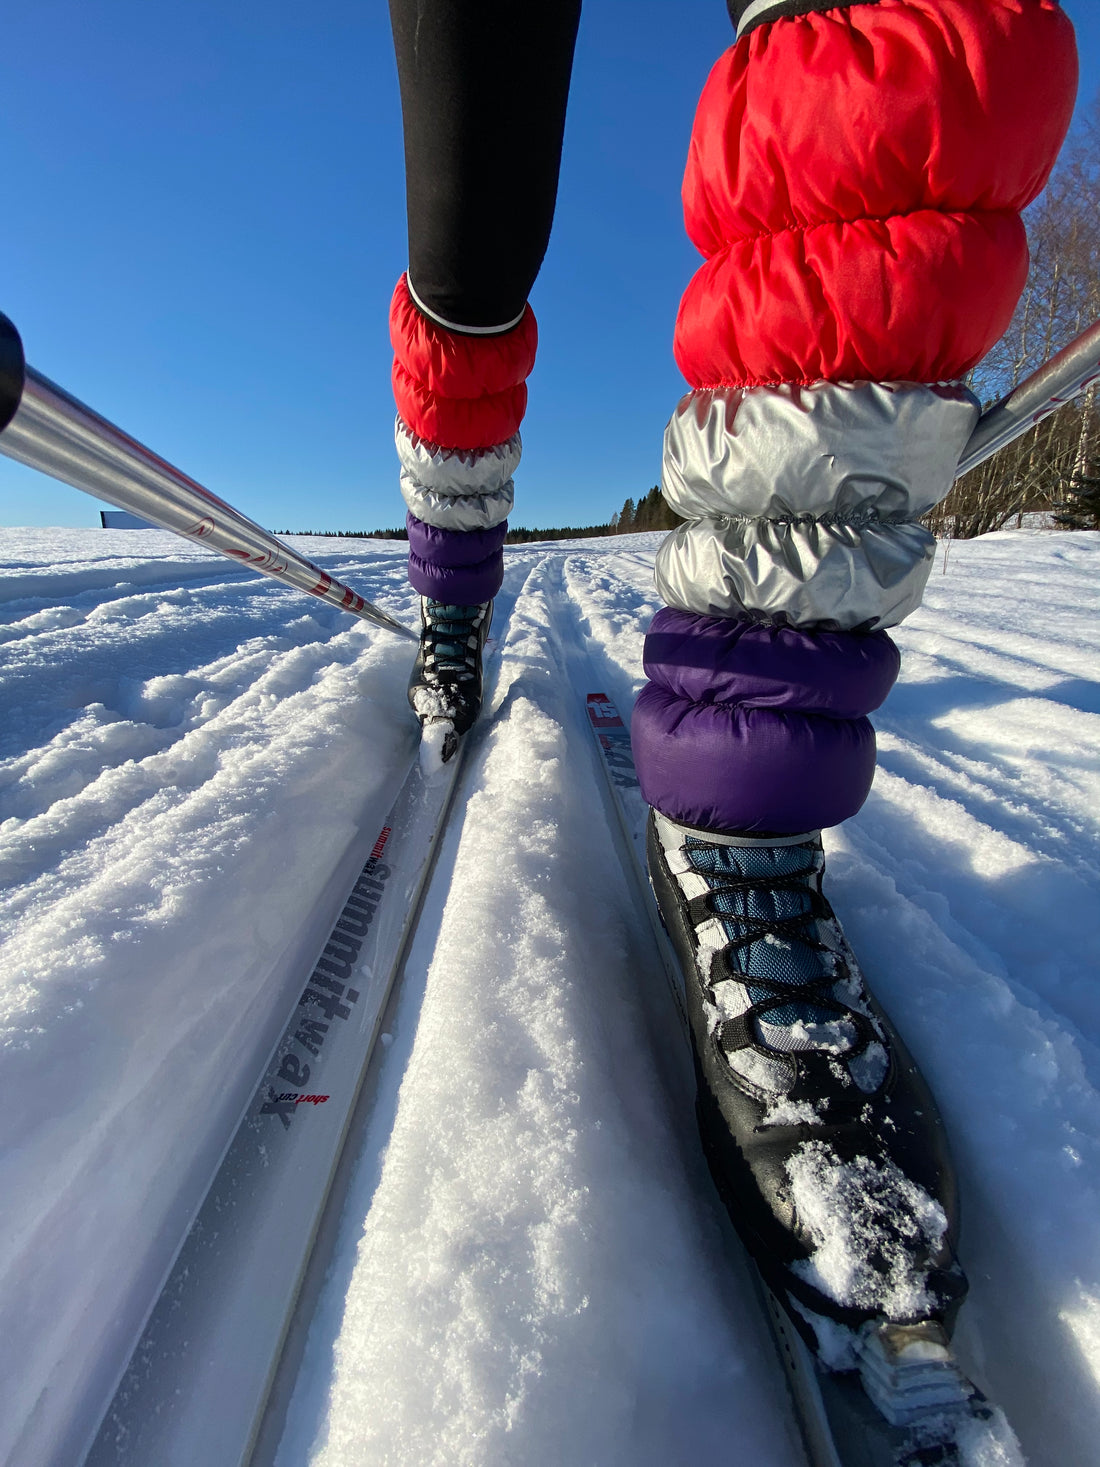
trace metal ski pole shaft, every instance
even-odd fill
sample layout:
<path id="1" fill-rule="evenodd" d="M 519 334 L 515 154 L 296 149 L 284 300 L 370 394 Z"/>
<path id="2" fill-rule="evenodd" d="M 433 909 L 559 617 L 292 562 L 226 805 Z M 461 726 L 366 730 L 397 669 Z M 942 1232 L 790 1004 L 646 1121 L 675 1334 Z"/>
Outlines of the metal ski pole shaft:
<path id="1" fill-rule="evenodd" d="M 24 363 L 18 332 L 0 313 L 0 452 L 85 492 L 361 618 L 416 641 L 415 633 L 312 563 Z"/>
<path id="2" fill-rule="evenodd" d="M 24 363 L 21 344 L 13 324 L 0 312 L 0 452 L 99 498 L 372 622 L 415 640 L 414 633 L 297 553 Z M 961 457 L 956 477 L 969 472 L 1100 379 L 1100 322 L 1094 324 L 981 416 Z"/>
<path id="3" fill-rule="evenodd" d="M 965 448 L 957 473 L 958 478 L 978 466 L 1052 413 L 1072 400 L 1100 378 L 1100 322 L 1096 322 L 981 416 Z"/>

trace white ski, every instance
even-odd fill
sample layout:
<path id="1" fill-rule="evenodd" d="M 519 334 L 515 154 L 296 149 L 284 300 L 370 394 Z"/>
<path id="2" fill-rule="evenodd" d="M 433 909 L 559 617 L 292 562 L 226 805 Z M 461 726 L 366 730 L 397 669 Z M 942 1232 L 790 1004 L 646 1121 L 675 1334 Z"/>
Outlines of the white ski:
<path id="1" fill-rule="evenodd" d="M 462 760 L 461 749 L 440 768 L 418 761 L 406 779 L 327 942 L 310 973 L 289 1023 L 186 1239 L 85 1460 L 92 1467 L 242 1467 L 251 1460 L 297 1303 L 352 1121 L 442 836 Z"/>
<path id="2" fill-rule="evenodd" d="M 649 918 L 655 945 L 660 955 L 687 1052 L 688 1024 L 681 977 L 677 961 L 659 918 L 650 890 L 646 870 L 645 825 L 648 808 L 642 798 L 634 764 L 629 731 L 612 700 L 602 691 L 586 695 L 585 708 L 587 721 L 594 737 L 615 815 L 624 868 L 633 878 L 639 899 Z"/>

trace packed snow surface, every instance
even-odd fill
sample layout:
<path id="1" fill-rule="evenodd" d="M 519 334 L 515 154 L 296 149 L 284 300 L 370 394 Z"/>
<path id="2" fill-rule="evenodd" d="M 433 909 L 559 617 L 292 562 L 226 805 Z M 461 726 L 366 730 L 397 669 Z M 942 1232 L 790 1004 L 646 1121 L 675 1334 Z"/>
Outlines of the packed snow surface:
<path id="1" fill-rule="evenodd" d="M 581 704 L 598 689 L 627 709 L 641 681 L 642 632 L 655 609 L 652 536 L 510 548 L 488 656 L 486 714 L 469 742 L 458 804 L 411 953 L 373 1117 L 279 1452 L 280 1467 L 495 1464 L 661 1467 L 705 1461 L 789 1467 L 801 1460 L 770 1342 L 711 1196 L 650 995 L 661 983 L 644 916 L 615 856 Z M 410 648 L 392 636 L 157 532 L 0 531 L 0 870 L 0 1115 L 0 1463 L 45 1465 L 96 1422 L 157 1288 L 354 873 L 363 835 L 378 829 L 417 749 L 404 698 Z M 879 715 L 879 776 L 861 815 L 827 837 L 826 889 L 871 982 L 937 1090 L 960 1165 L 970 1297 L 958 1333 L 966 1363 L 1008 1414 L 1033 1465 L 1093 1461 L 1100 1416 L 1100 535 L 1012 532 L 954 546 L 935 566 L 924 608 L 899 629 L 903 677 Z M 298 548 L 411 626 L 417 621 L 399 544 L 302 540 Z M 827 1224 L 828 1187 L 814 1192 Z"/>

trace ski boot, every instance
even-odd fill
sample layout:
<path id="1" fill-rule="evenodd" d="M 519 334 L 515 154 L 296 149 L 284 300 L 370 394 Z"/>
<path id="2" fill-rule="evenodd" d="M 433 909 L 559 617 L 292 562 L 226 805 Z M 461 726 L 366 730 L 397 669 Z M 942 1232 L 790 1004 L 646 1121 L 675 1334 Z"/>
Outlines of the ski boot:
<path id="1" fill-rule="evenodd" d="M 677 824 L 653 810 L 646 839 L 649 870 L 659 908 L 683 969 L 698 1085 L 697 1113 L 703 1145 L 717 1189 L 762 1278 L 814 1355 L 829 1370 L 858 1371 L 863 1391 L 889 1423 L 936 1410 L 976 1409 L 982 1398 L 950 1358 L 949 1331 L 967 1284 L 955 1257 L 957 1209 L 954 1173 L 936 1103 L 909 1053 L 871 994 L 821 887 L 824 861 L 819 833 L 763 838 L 718 835 Z"/>
<path id="2" fill-rule="evenodd" d="M 474 605 L 453 605 L 422 596 L 420 646 L 408 686 L 408 700 L 423 729 L 426 739 L 437 739 L 442 762 L 447 762 L 457 750 L 459 739 L 472 727 L 480 712 L 483 691 L 482 654 L 492 618 L 492 601 Z"/>

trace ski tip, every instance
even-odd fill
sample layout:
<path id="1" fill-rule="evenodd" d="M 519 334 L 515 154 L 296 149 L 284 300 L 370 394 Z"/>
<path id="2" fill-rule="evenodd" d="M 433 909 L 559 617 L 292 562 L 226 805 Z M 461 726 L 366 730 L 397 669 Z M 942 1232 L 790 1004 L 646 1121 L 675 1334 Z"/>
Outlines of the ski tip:
<path id="1" fill-rule="evenodd" d="M 429 719 L 423 725 L 419 756 L 421 772 L 426 779 L 438 774 L 457 752 L 459 740 L 452 723 L 444 719 Z"/>

